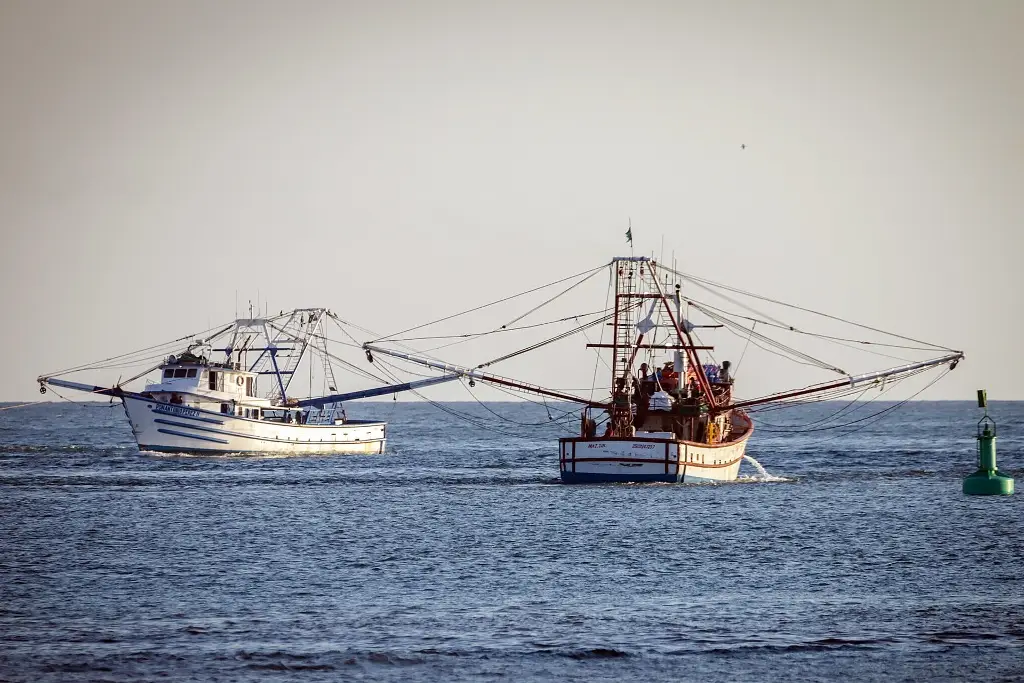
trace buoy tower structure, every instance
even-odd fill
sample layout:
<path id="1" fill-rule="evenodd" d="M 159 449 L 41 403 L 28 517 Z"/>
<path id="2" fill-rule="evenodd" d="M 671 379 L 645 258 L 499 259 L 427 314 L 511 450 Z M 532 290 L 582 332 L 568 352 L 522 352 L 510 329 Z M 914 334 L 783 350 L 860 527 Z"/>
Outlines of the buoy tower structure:
<path id="1" fill-rule="evenodd" d="M 996 462 L 996 449 L 997 427 L 995 421 L 987 414 L 987 395 L 985 390 L 978 390 L 978 407 L 986 410 L 977 427 L 978 457 L 978 470 L 963 480 L 963 493 L 967 495 L 1010 495 L 1014 493 L 1014 482 L 1013 478 L 1002 473 L 998 470 Z"/>

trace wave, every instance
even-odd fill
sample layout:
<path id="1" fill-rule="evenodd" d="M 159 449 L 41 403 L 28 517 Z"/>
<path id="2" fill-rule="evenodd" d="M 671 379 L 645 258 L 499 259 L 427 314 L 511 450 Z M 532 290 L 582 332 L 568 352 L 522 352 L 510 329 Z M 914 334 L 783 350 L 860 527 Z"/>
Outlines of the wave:
<path id="1" fill-rule="evenodd" d="M 733 645 L 702 648 L 698 652 L 717 654 L 736 654 L 742 652 L 782 653 L 811 652 L 821 652 L 848 649 L 875 649 L 892 645 L 900 641 L 893 638 L 849 638 L 827 637 L 811 641 L 792 643 L 740 643 Z M 688 649 L 684 651 L 677 651 L 670 654 L 694 654 L 694 650 Z"/>

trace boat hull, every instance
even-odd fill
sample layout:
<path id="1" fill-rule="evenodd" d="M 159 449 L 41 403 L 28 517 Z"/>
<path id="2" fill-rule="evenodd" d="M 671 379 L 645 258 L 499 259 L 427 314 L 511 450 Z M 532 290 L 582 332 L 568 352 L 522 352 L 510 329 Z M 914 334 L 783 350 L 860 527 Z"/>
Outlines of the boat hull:
<path id="1" fill-rule="evenodd" d="M 727 482 L 736 480 L 749 434 L 737 440 L 714 445 L 660 438 L 627 437 L 623 438 L 566 438 L 560 440 L 560 473 L 563 483 L 642 483 L 646 482 L 697 483 Z"/>
<path id="2" fill-rule="evenodd" d="M 381 422 L 349 422 L 339 425 L 310 425 L 251 419 L 184 406 L 161 403 L 143 397 L 123 396 L 124 407 L 140 450 L 174 453 L 346 454 L 376 454 L 385 451 L 386 424 Z"/>

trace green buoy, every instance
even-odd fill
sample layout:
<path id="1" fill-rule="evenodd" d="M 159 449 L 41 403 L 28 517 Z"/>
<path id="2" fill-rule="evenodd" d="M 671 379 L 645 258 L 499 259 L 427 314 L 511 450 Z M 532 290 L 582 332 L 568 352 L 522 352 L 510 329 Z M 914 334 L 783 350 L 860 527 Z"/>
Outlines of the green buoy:
<path id="1" fill-rule="evenodd" d="M 985 409 L 985 413 L 978 424 L 977 430 L 978 452 L 978 470 L 964 479 L 963 486 L 963 493 L 969 495 L 1011 495 L 1014 491 L 1014 479 L 999 472 L 996 463 L 996 423 L 987 413 L 987 396 L 985 390 L 978 390 L 978 407 Z"/>

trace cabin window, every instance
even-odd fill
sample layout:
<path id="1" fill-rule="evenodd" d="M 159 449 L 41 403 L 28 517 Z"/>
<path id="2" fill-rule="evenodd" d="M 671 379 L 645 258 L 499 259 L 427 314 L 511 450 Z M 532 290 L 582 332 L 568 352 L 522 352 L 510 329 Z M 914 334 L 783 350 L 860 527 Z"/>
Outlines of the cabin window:
<path id="1" fill-rule="evenodd" d="M 250 409 L 246 408 L 245 410 L 244 408 L 244 417 L 246 418 L 250 418 Z"/>
<path id="2" fill-rule="evenodd" d="M 229 405 L 226 403 L 222 403 L 221 406 L 221 413 L 226 414 L 229 412 Z"/>
<path id="3" fill-rule="evenodd" d="M 187 370 L 183 368 L 179 368 L 174 370 L 174 378 L 183 378 L 187 376 Z"/>
<path id="4" fill-rule="evenodd" d="M 187 370 L 187 377 L 190 378 L 195 378 L 197 375 L 197 369 L 193 368 Z"/>
<path id="5" fill-rule="evenodd" d="M 217 390 L 217 379 L 218 373 L 214 371 L 209 371 L 209 390 Z"/>
<path id="6" fill-rule="evenodd" d="M 253 377 L 246 377 L 246 396 L 254 396 L 253 389 Z"/>
<path id="7" fill-rule="evenodd" d="M 174 370 L 169 368 L 164 370 L 163 377 L 166 378 L 173 378 L 174 374 Z"/>

